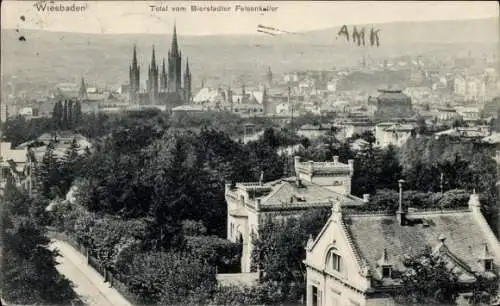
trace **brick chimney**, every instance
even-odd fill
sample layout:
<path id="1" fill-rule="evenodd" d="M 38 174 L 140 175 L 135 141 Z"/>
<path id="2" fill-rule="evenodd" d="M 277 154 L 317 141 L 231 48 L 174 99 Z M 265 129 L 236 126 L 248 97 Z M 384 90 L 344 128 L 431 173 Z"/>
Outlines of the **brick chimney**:
<path id="1" fill-rule="evenodd" d="M 353 170 L 354 168 L 354 159 L 349 159 L 348 162 L 349 167 Z"/>
<path id="2" fill-rule="evenodd" d="M 363 201 L 364 203 L 368 203 L 370 200 L 370 194 L 363 194 Z"/>
<path id="3" fill-rule="evenodd" d="M 403 226 L 406 224 L 406 217 L 407 211 L 403 204 L 403 184 L 405 181 L 401 179 L 398 181 L 399 189 L 399 205 L 397 213 L 397 218 L 400 225 Z"/>
<path id="4" fill-rule="evenodd" d="M 339 156 L 333 156 L 333 161 L 336 165 L 339 161 Z"/>

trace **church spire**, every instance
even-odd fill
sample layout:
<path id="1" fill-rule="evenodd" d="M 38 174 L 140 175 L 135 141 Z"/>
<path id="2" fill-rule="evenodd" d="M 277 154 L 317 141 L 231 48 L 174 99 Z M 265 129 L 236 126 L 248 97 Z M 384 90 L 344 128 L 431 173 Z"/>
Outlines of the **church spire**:
<path id="1" fill-rule="evenodd" d="M 136 46 L 134 43 L 133 51 L 133 55 L 132 66 L 133 68 L 137 67 L 137 59 Z"/>
<path id="2" fill-rule="evenodd" d="M 178 44 L 177 40 L 176 25 L 174 21 L 173 37 L 172 38 L 171 50 L 172 55 L 177 55 L 178 53 Z"/>
<path id="3" fill-rule="evenodd" d="M 185 102 L 189 103 L 191 100 L 192 90 L 191 79 L 191 75 L 189 67 L 189 60 L 187 57 L 186 62 L 186 67 L 184 75 L 184 98 Z"/>
<path id="4" fill-rule="evenodd" d="M 87 97 L 87 89 L 84 78 L 82 76 L 81 81 L 81 83 L 79 91 L 79 98 L 82 99 L 86 99 Z"/>
<path id="5" fill-rule="evenodd" d="M 155 47 L 153 44 L 152 51 L 152 56 L 151 65 L 154 70 L 156 67 L 155 52 Z"/>
<path id="6" fill-rule="evenodd" d="M 185 73 L 186 75 L 190 75 L 189 64 L 189 58 L 187 58 L 186 61 L 186 68 Z"/>

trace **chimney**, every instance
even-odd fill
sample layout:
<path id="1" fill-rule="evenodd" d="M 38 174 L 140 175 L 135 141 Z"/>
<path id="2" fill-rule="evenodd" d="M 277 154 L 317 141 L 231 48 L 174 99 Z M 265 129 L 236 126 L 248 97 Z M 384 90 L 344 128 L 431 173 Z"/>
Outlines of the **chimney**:
<path id="1" fill-rule="evenodd" d="M 261 171 L 259 181 L 259 185 L 262 186 L 263 184 L 263 179 L 264 173 L 265 172 Z"/>
<path id="2" fill-rule="evenodd" d="M 294 156 L 294 166 L 297 167 L 300 163 L 300 157 L 298 156 Z"/>
<path id="3" fill-rule="evenodd" d="M 481 203 L 480 205 L 479 196 L 480 195 L 476 194 L 475 188 L 473 191 L 473 194 L 471 194 L 468 203 L 469 209 L 471 209 L 473 211 L 480 211 Z"/>
<path id="4" fill-rule="evenodd" d="M 339 160 L 339 156 L 333 156 L 333 161 L 336 165 L 337 164 Z"/>
<path id="5" fill-rule="evenodd" d="M 353 159 L 349 159 L 348 162 L 349 167 L 353 170 L 354 168 L 354 160 Z"/>
<path id="6" fill-rule="evenodd" d="M 364 203 L 368 203 L 370 200 L 370 194 L 363 194 L 363 201 Z"/>
<path id="7" fill-rule="evenodd" d="M 401 179 L 398 181 L 399 187 L 399 205 L 397 213 L 397 218 L 399 222 L 400 225 L 403 226 L 406 224 L 406 211 L 404 207 L 403 206 L 403 184 L 405 181 Z"/>
<path id="8" fill-rule="evenodd" d="M 255 208 L 256 210 L 260 210 L 261 200 L 262 199 L 258 198 L 256 200 L 256 204 Z"/>
<path id="9" fill-rule="evenodd" d="M 332 206 L 332 217 L 334 220 L 339 221 L 342 217 L 341 209 L 341 205 L 340 201 L 334 201 L 330 200 L 330 202 Z"/>

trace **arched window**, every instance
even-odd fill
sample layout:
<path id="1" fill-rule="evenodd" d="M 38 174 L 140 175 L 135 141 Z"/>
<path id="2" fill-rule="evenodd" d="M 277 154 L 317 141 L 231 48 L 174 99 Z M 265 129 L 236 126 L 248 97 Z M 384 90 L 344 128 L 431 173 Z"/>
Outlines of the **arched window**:
<path id="1" fill-rule="evenodd" d="M 338 272 L 342 272 L 343 270 L 343 266 L 342 257 L 338 254 L 338 250 L 335 248 L 331 248 L 328 252 L 326 259 L 326 265 L 327 269 L 333 270 Z"/>

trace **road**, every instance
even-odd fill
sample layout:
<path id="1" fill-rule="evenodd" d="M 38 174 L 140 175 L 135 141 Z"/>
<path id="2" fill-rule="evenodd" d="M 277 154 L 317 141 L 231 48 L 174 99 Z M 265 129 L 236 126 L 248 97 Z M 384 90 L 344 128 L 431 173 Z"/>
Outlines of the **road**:
<path id="1" fill-rule="evenodd" d="M 88 265 L 85 256 L 81 255 L 77 250 L 67 243 L 60 240 L 51 239 L 50 249 L 58 249 L 61 256 L 57 257 L 57 262 L 59 263 L 56 267 L 59 272 L 64 275 L 73 282 L 75 292 L 82 297 L 82 299 L 87 305 L 112 306 L 127 306 L 132 305 L 122 296 L 115 289 L 110 287 L 109 283 L 104 283 L 104 279 L 98 272 Z"/>

